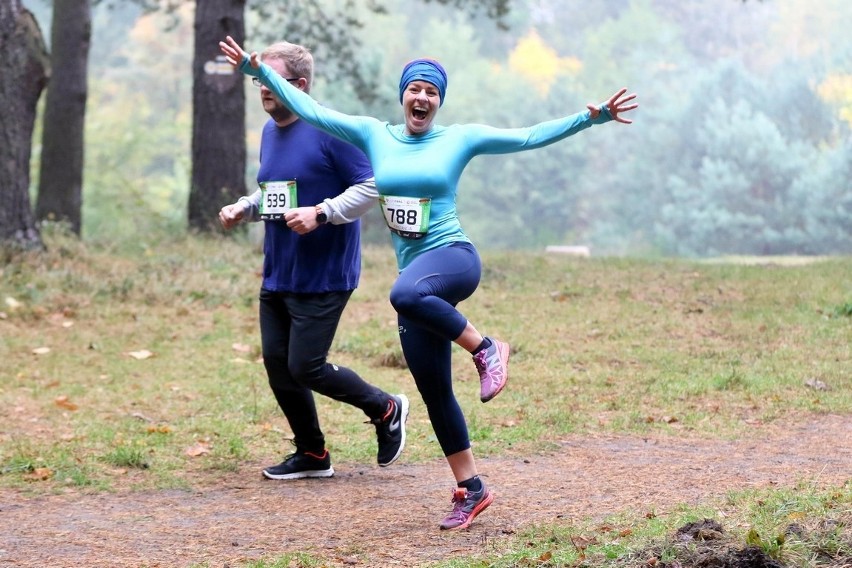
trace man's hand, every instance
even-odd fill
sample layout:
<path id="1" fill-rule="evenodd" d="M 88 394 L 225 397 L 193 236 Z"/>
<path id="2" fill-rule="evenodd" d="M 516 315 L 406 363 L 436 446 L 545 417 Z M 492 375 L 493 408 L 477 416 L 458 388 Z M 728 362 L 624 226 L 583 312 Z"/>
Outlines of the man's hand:
<path id="1" fill-rule="evenodd" d="M 289 210 L 286 214 L 284 218 L 289 228 L 300 235 L 304 235 L 316 229 L 319 225 L 316 220 L 317 212 L 315 207 L 300 207 Z"/>
<path id="2" fill-rule="evenodd" d="M 219 213 L 219 220 L 224 229 L 230 229 L 237 225 L 243 218 L 245 214 L 245 206 L 241 203 L 238 202 L 222 208 Z"/>

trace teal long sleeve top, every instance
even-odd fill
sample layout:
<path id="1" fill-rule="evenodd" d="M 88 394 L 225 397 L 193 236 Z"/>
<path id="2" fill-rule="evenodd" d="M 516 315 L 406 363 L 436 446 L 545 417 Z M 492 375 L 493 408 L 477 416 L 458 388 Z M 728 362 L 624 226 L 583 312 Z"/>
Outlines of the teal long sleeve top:
<path id="1" fill-rule="evenodd" d="M 592 126 L 612 120 L 612 116 L 604 104 L 598 118 L 592 119 L 589 110 L 523 128 L 499 128 L 477 124 L 442 126 L 436 125 L 428 132 L 416 136 L 405 134 L 405 124 L 392 125 L 372 117 L 347 115 L 322 106 L 305 93 L 291 85 L 264 63 L 255 70 L 245 57 L 239 69 L 246 74 L 255 76 L 301 119 L 360 148 L 371 162 L 384 218 L 391 230 L 398 266 L 401 271 L 421 253 L 456 242 L 471 242 L 462 229 L 457 213 L 456 198 L 459 180 L 464 169 L 473 157 L 482 154 L 504 154 L 539 148 L 556 142 Z"/>

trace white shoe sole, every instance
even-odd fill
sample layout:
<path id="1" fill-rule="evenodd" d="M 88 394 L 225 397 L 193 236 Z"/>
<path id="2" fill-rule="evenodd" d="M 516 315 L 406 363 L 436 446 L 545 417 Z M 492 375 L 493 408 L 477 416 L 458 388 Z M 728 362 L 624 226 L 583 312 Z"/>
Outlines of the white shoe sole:
<path id="1" fill-rule="evenodd" d="M 272 474 L 265 470 L 262 471 L 263 476 L 269 479 L 276 480 L 288 480 L 308 478 L 328 478 L 334 476 L 334 471 L 333 466 L 325 470 L 312 470 L 290 473 L 291 474 L 278 475 Z"/>

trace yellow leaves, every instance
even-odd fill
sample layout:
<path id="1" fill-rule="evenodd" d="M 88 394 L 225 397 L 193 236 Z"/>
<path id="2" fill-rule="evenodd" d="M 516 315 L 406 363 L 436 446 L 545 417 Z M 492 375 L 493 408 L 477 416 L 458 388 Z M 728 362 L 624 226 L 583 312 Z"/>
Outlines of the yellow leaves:
<path id="1" fill-rule="evenodd" d="M 840 118 L 848 123 L 852 126 L 852 74 L 832 74 L 827 76 L 823 82 L 817 88 L 817 92 L 822 99 L 838 106 Z"/>
<path id="2" fill-rule="evenodd" d="M 515 48 L 509 55 L 508 63 L 511 70 L 529 80 L 533 85 L 543 96 L 547 94 L 560 75 L 575 74 L 582 68 L 582 64 L 578 59 L 570 57 L 559 57 L 556 51 L 545 43 L 535 30 L 531 30 L 527 35 L 519 40 Z"/>

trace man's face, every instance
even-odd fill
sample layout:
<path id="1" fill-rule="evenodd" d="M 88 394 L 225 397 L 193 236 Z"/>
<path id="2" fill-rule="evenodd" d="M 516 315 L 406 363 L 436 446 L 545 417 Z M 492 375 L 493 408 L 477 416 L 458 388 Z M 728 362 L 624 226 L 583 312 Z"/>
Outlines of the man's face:
<path id="1" fill-rule="evenodd" d="M 287 122 L 291 121 L 295 116 L 286 106 L 282 104 L 272 92 L 264 86 L 260 86 L 260 92 L 261 102 L 264 109 L 276 123 Z M 293 78 L 285 62 L 279 59 L 269 59 L 264 61 L 265 63 L 281 76 L 285 78 Z M 291 81 L 291 84 L 295 86 L 301 90 L 303 81 Z"/>

